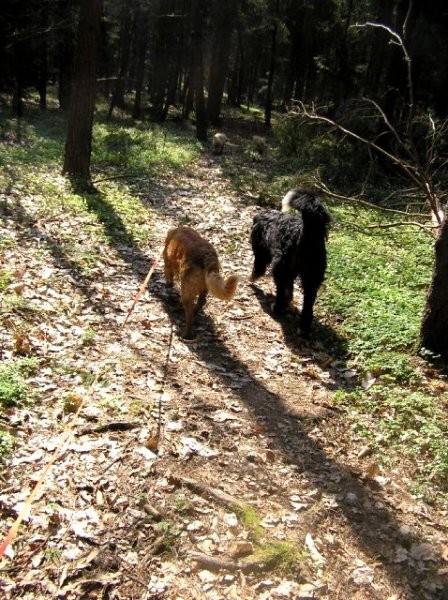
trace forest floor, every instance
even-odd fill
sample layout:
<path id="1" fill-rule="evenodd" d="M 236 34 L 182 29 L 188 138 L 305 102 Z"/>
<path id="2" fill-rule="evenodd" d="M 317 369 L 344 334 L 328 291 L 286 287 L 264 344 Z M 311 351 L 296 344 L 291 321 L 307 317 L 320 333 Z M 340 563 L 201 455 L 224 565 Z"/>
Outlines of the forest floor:
<path id="1" fill-rule="evenodd" d="M 297 334 L 297 313 L 275 321 L 269 310 L 274 285 L 269 275 L 253 286 L 248 283 L 252 260 L 248 236 L 253 215 L 259 210 L 233 191 L 222 171 L 221 158 L 203 152 L 193 177 L 186 173 L 150 181 L 144 195 L 151 217 L 151 240 L 143 252 L 129 235 L 124 242 L 115 240 L 120 219 L 115 219 L 113 231 L 101 216 L 101 183 L 95 206 L 107 237 L 92 248 L 89 228 L 94 227 L 84 216 L 76 218 L 62 207 L 44 219 L 37 199 L 24 194 L 20 199 L 21 212 L 10 210 L 10 199 L 3 204 L 3 232 L 16 243 L 7 246 L 2 262 L 16 271 L 15 292 L 37 307 L 33 330 L 22 337 L 17 326 L 5 331 L 1 356 L 9 359 L 17 349 L 39 358 L 39 371 L 29 380 L 38 393 L 38 403 L 9 411 L 17 442 L 13 458 L 1 475 L 0 507 L 1 535 L 5 535 L 57 446 L 62 430 L 73 423 L 73 434 L 59 454 L 41 486 L 0 571 L 0 589 L 5 598 L 214 599 L 290 598 L 412 600 L 448 598 L 447 513 L 411 494 L 406 467 L 392 471 L 378 465 L 332 398 L 337 389 L 349 387 L 355 373 L 316 340 L 305 341 Z M 196 320 L 196 338 L 188 343 L 179 336 L 184 320 L 177 291 L 166 289 L 160 255 L 167 230 L 181 223 L 192 225 L 219 249 L 224 274 L 237 273 L 241 279 L 235 298 L 228 304 L 212 298 Z M 95 258 L 89 270 L 80 271 L 66 254 L 60 240 L 66 233 Z M 159 260 L 147 288 L 123 328 L 123 323 L 137 291 L 155 258 Z M 295 304 L 300 310 L 301 296 L 297 287 Z"/>

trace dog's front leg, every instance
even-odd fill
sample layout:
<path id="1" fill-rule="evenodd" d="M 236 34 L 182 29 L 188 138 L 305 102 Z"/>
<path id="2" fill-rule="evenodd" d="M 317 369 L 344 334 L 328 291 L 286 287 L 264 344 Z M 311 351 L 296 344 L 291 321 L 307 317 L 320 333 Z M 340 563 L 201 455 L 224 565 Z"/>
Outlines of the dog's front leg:
<path id="1" fill-rule="evenodd" d="M 276 297 L 272 309 L 275 314 L 280 314 L 284 312 L 292 298 L 292 291 L 290 283 L 284 272 L 283 264 L 274 261 L 272 267 L 272 272 L 274 281 L 276 288 Z"/>

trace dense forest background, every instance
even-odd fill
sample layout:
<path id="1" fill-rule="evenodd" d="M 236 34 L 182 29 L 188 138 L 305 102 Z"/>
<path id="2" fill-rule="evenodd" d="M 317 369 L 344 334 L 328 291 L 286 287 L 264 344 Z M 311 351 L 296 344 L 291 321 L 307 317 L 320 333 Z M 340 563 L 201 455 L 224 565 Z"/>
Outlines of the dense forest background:
<path id="1" fill-rule="evenodd" d="M 448 17 L 445 4 L 439 0 L 385 0 L 381 1 L 325 0 L 318 2 L 303 0 L 231 0 L 227 2 L 191 0 L 104 0 L 97 71 L 99 93 L 109 101 L 111 113 L 115 107 L 128 109 L 136 117 L 146 117 L 160 122 L 172 116 L 187 117 L 192 111 L 195 86 L 204 84 L 207 120 L 211 125 L 219 122 L 222 102 L 235 106 L 263 105 L 266 124 L 270 123 L 270 109 L 286 111 L 295 100 L 322 106 L 333 116 L 345 111 L 352 100 L 367 97 L 379 103 L 393 123 L 398 122 L 408 101 L 407 64 L 399 47 L 385 29 L 355 26 L 368 22 L 380 23 L 403 35 L 412 63 L 416 107 L 433 110 L 439 117 L 446 117 L 448 102 Z M 12 112 L 19 116 L 23 110 L 22 98 L 31 87 L 38 91 L 41 109 L 47 107 L 47 86 L 56 84 L 60 109 L 68 109 L 74 64 L 74 51 L 79 10 L 83 2 L 68 0 L 21 1 L 6 0 L 2 4 L 0 62 L 0 90 L 13 93 Z M 90 11 L 95 3 L 85 3 Z"/>

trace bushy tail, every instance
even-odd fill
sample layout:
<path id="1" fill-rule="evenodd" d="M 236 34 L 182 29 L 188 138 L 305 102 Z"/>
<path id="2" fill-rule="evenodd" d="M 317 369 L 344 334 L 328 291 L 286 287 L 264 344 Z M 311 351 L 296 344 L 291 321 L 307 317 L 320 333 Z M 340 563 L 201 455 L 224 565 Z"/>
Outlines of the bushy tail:
<path id="1" fill-rule="evenodd" d="M 222 277 L 217 271 L 211 271 L 206 274 L 206 282 L 209 292 L 214 296 L 222 300 L 230 300 L 235 293 L 238 281 L 238 276 L 232 275 L 225 280 Z"/>
<path id="2" fill-rule="evenodd" d="M 328 232 L 328 228 L 331 221 L 331 216 L 319 198 L 311 191 L 304 188 L 298 188 L 288 192 L 284 197 L 282 201 L 282 212 L 290 212 L 291 208 L 294 208 L 301 211 L 305 227 L 306 227 L 307 222 L 314 225 L 319 225 L 324 228 L 326 233 Z"/>

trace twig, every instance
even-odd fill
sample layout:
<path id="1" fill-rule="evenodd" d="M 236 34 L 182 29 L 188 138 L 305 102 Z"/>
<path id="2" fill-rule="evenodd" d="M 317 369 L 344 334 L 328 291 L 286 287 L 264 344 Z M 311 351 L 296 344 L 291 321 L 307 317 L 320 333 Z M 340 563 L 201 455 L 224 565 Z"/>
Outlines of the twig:
<path id="1" fill-rule="evenodd" d="M 95 185 L 102 182 L 116 179 L 125 178 L 139 178 L 143 177 L 142 175 L 134 174 L 121 174 L 123 175 L 118 175 L 105 178 L 93 181 L 91 185 Z"/>
<path id="2" fill-rule="evenodd" d="M 397 221 L 397 222 L 381 224 L 366 226 L 359 229 L 383 229 L 390 228 L 398 226 L 415 226 L 420 228 L 427 233 L 433 236 L 435 231 L 435 230 L 439 229 L 437 225 L 427 226 L 418 222 L 412 221 Z"/>

